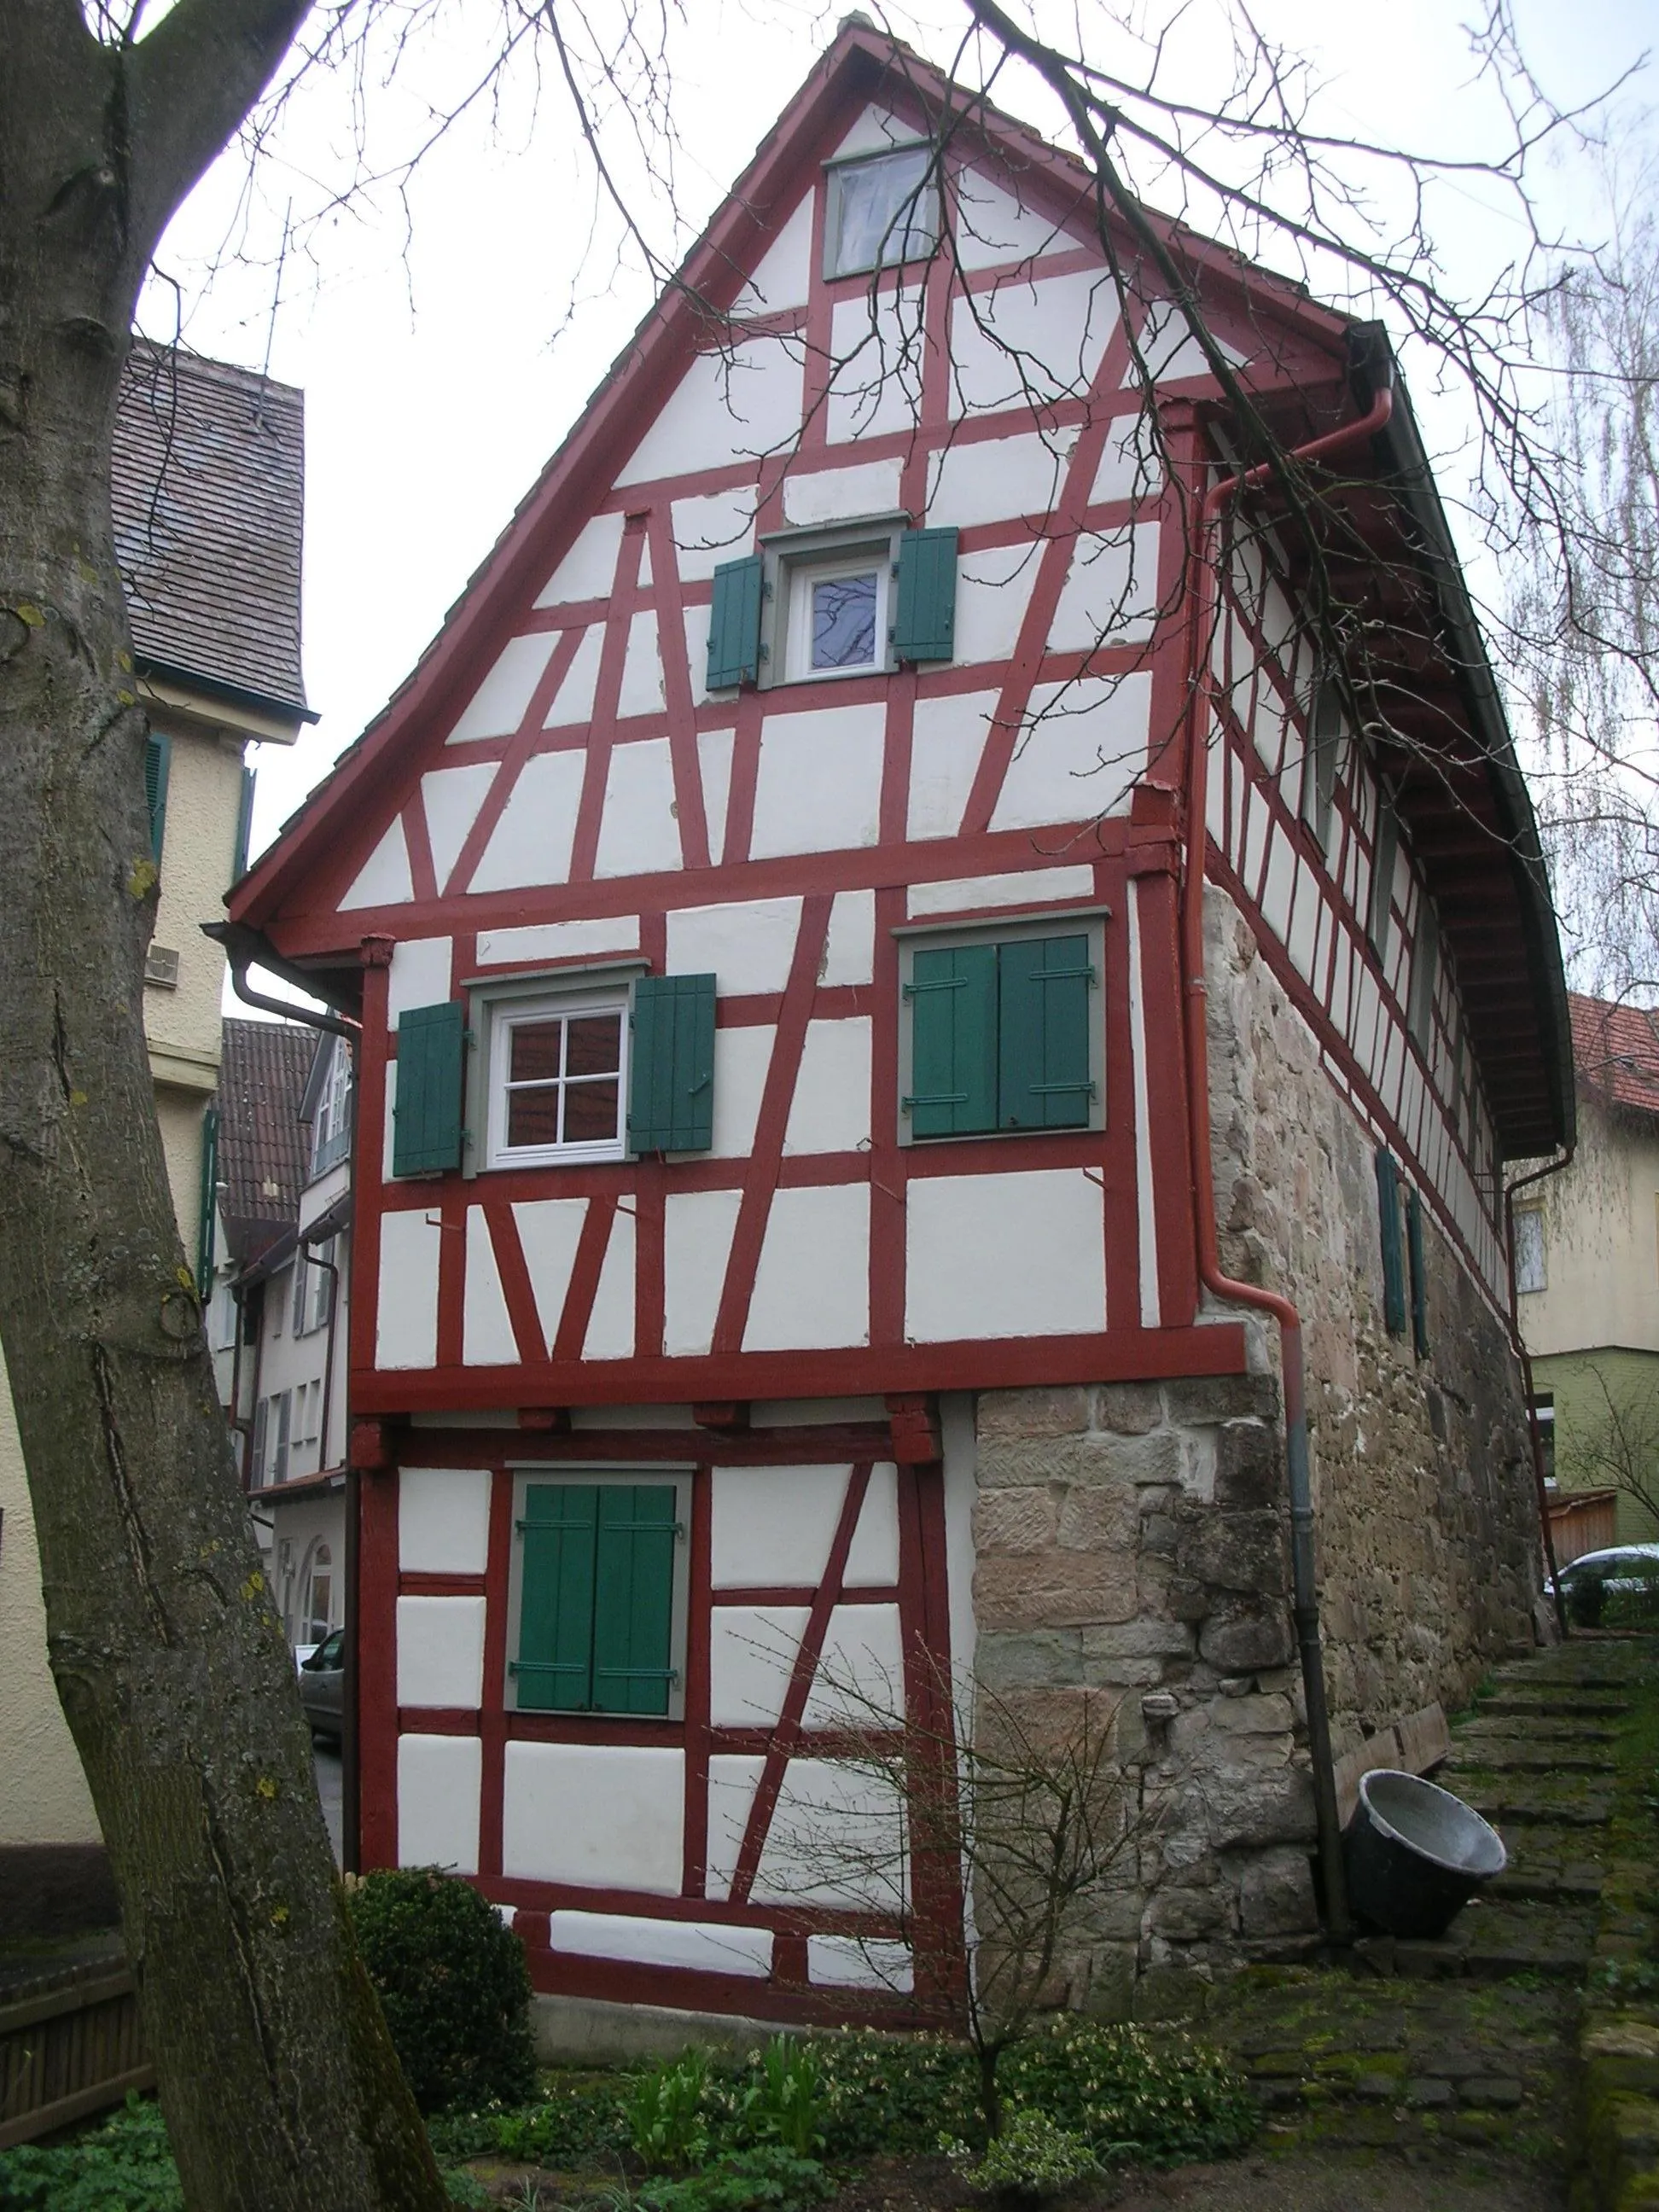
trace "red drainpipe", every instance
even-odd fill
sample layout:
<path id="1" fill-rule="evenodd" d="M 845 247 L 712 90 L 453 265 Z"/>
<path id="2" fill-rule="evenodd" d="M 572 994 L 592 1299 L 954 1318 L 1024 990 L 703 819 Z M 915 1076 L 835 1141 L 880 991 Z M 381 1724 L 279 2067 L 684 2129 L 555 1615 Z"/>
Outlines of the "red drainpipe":
<path id="1" fill-rule="evenodd" d="M 1195 567 L 1185 765 L 1186 851 L 1181 922 L 1188 1107 L 1197 1261 L 1201 1280 L 1213 1296 L 1267 1313 L 1276 1321 L 1280 1336 L 1292 1546 L 1293 1603 L 1306 1704 L 1325 1922 L 1331 1939 L 1345 1942 L 1351 1936 L 1322 1652 L 1314 1552 L 1302 1323 L 1296 1304 L 1279 1293 L 1228 1277 L 1218 1257 L 1211 1157 L 1203 904 L 1206 876 L 1208 726 L 1218 707 L 1210 632 L 1216 597 L 1212 538 L 1223 505 L 1257 488 L 1284 465 L 1316 462 L 1382 430 L 1392 415 L 1393 390 L 1386 386 L 1364 417 L 1292 450 L 1280 462 L 1263 464 L 1213 483 L 1200 501 L 1193 548 Z"/>

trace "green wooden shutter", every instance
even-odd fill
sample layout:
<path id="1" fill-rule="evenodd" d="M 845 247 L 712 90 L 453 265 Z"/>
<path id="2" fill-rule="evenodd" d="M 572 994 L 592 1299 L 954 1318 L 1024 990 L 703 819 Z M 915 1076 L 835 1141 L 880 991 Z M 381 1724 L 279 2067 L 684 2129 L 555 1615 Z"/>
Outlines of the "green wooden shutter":
<path id="1" fill-rule="evenodd" d="M 757 681 L 759 665 L 763 572 L 763 559 L 757 555 L 719 565 L 714 572 L 707 666 L 707 684 L 711 690 Z"/>
<path id="2" fill-rule="evenodd" d="M 598 1485 L 532 1484 L 525 1490 L 524 1516 L 515 1530 L 521 1547 L 518 1650 L 511 1667 L 520 1709 L 566 1711 L 592 1710 L 595 1566 L 601 1490 Z"/>
<path id="3" fill-rule="evenodd" d="M 901 535 L 892 641 L 896 657 L 902 661 L 949 660 L 954 657 L 954 617 L 959 532 L 954 526 L 905 532 Z"/>
<path id="4" fill-rule="evenodd" d="M 1406 1327 L 1406 1292 L 1401 1239 L 1401 1207 L 1397 1165 L 1389 1152 L 1380 1148 L 1376 1156 L 1376 1172 L 1378 1194 L 1384 1289 L 1384 1321 L 1389 1334 L 1403 1336 Z"/>
<path id="5" fill-rule="evenodd" d="M 145 791 L 149 817 L 152 857 L 158 869 L 161 864 L 163 849 L 167 788 L 170 766 L 170 738 L 167 733 L 152 731 L 147 738 L 144 769 Z"/>
<path id="6" fill-rule="evenodd" d="M 628 1132 L 629 1148 L 635 1152 L 705 1151 L 712 1146 L 712 1127 L 716 976 L 708 975 L 641 977 L 635 985 L 630 1024 L 631 1045 Z"/>
<path id="7" fill-rule="evenodd" d="M 393 1175 L 398 1176 L 439 1173 L 459 1167 L 462 1157 L 461 1091 L 465 1028 L 463 1006 L 456 1000 L 404 1011 L 399 1018 L 394 1122 Z"/>
<path id="8" fill-rule="evenodd" d="M 998 1127 L 1006 1129 L 1087 1127 L 1095 1086 L 1090 1072 L 1090 992 L 1096 981 L 1086 935 L 1012 940 L 1000 947 Z"/>
<path id="9" fill-rule="evenodd" d="M 918 1138 L 990 1131 L 997 1126 L 997 948 L 990 944 L 916 950 L 905 995 L 910 1006 L 912 1058 L 911 1091 L 902 1103 L 911 1117 L 912 1133 Z"/>
<path id="10" fill-rule="evenodd" d="M 678 1674 L 671 1664 L 674 1559 L 677 1539 L 676 1493 L 673 1486 L 612 1486 L 599 1488 L 593 1614 L 592 1710 L 642 1716 L 665 1716 Z"/>
<path id="11" fill-rule="evenodd" d="M 1407 1215 L 1407 1236 L 1410 1285 L 1412 1324 L 1414 1353 L 1420 1359 L 1429 1352 L 1426 1305 L 1426 1280 L 1424 1252 L 1421 1194 L 1414 1186 L 1410 1191 Z"/>
<path id="12" fill-rule="evenodd" d="M 246 872 L 248 866 L 256 779 L 255 770 L 246 766 L 242 770 L 239 815 L 232 867 L 232 882 L 239 881 Z"/>

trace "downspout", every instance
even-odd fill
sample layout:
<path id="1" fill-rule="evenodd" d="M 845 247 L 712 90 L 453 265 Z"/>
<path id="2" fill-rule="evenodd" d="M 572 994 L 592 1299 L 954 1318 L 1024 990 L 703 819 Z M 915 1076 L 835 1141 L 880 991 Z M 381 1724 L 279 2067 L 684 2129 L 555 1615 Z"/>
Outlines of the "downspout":
<path id="1" fill-rule="evenodd" d="M 1515 1262 L 1514 1202 L 1516 1192 L 1561 1172 L 1573 1163 L 1577 1143 L 1569 1146 L 1562 1157 L 1505 1186 L 1504 1210 L 1508 1285 L 1508 1319 L 1511 1346 L 1521 1365 L 1527 1399 L 1528 1431 L 1541 1535 L 1551 1579 L 1551 1589 L 1559 1635 L 1565 1642 L 1571 1634 L 1560 1583 L 1549 1518 L 1540 1428 L 1537 1415 L 1533 1367 L 1519 1325 Z"/>
<path id="2" fill-rule="evenodd" d="M 1198 1268 L 1201 1280 L 1214 1297 L 1271 1314 L 1280 1333 L 1291 1522 L 1293 1606 L 1306 1705 L 1324 1915 L 1328 1935 L 1340 1944 L 1351 1937 L 1320 1633 L 1301 1318 L 1294 1303 L 1278 1293 L 1230 1278 L 1222 1268 L 1218 1247 L 1211 1148 L 1203 909 L 1206 852 L 1206 793 L 1209 724 L 1218 709 L 1209 629 L 1215 603 L 1213 540 L 1223 505 L 1261 485 L 1279 467 L 1316 462 L 1382 430 L 1393 411 L 1392 387 L 1386 385 L 1362 419 L 1291 450 L 1281 461 L 1261 464 L 1213 483 L 1200 501 L 1194 544 L 1195 574 L 1185 769 L 1186 848 L 1181 923 L 1188 1123 Z"/>

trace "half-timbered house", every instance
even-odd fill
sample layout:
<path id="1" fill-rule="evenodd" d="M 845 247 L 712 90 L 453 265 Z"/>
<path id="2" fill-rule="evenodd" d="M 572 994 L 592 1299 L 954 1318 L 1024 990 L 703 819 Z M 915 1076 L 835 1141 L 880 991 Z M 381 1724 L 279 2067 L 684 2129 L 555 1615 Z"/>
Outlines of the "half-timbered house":
<path id="1" fill-rule="evenodd" d="M 836 1795 L 837 1695 L 969 1674 L 1021 1701 L 1105 1699 L 1130 1784 L 1157 1818 L 1064 1969 L 1077 2001 L 1123 2002 L 1149 1973 L 1311 1941 L 1316 1812 L 1364 1765 L 1431 1759 L 1441 1709 L 1534 1627 L 1537 1542 L 1500 1238 L 1502 1161 L 1555 1144 L 1572 1110 L 1559 956 L 1529 809 L 1412 417 L 1382 338 L 1171 225 L 1157 235 L 1206 311 L 1202 341 L 1124 240 L 1111 267 L 1081 169 L 849 18 L 398 694 L 232 899 L 232 952 L 281 966 L 361 1022 L 350 1364 L 356 1480 L 355 1654 L 362 1861 L 451 1865 L 514 1914 L 543 1992 L 788 2018 L 903 2008 L 905 1921 L 826 1879 L 799 1838 Z M 1264 423 L 1317 495 L 1291 513 L 1255 459 Z"/>

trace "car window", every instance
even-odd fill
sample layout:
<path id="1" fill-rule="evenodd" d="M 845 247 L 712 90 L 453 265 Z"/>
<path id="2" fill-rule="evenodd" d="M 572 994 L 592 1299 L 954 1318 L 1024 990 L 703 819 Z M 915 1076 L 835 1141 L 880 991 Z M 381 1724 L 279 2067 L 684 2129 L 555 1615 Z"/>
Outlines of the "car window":
<path id="1" fill-rule="evenodd" d="M 331 1632 L 305 1664 L 307 1672 L 341 1667 L 343 1637 L 343 1629 L 337 1629 Z"/>

